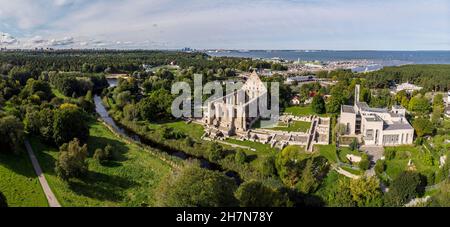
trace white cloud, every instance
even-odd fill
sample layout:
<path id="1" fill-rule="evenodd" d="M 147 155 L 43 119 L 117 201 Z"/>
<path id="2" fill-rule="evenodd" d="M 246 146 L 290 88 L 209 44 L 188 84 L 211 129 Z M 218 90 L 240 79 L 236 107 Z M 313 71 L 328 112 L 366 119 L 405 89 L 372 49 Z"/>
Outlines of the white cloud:
<path id="1" fill-rule="evenodd" d="M 130 0 L 126 1 L 114 0 L 44 0 L 40 1 L 22 0 L 0 0 L 0 19 L 5 26 L 0 25 L 0 29 L 19 37 L 22 44 L 27 43 L 65 47 L 94 47 L 99 46 L 111 48 L 176 48 L 188 46 L 196 48 L 281 49 L 386 49 L 425 48 L 438 49 L 450 46 L 444 42 L 450 39 L 450 4 L 445 0 L 431 0 L 426 2 L 417 0 L 379 1 L 361 1 L 345 0 L 341 1 L 321 0 L 286 1 L 272 0 L 259 1 L 245 0 L 217 0 L 213 1 L 193 0 Z M 41 42 L 27 40 L 40 35 Z M 71 40 L 54 37 L 73 37 Z M 18 30 L 4 30 L 15 28 Z"/>
<path id="2" fill-rule="evenodd" d="M 10 35 L 11 34 L 5 33 L 1 33 L 0 31 L 0 45 L 9 45 L 17 43 L 17 39 Z"/>

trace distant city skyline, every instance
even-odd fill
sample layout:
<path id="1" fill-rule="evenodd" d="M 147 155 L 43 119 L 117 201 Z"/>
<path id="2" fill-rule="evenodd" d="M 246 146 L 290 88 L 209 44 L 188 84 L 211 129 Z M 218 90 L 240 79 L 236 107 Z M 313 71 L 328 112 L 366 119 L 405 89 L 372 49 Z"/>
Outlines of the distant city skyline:
<path id="1" fill-rule="evenodd" d="M 195 49 L 296 50 L 450 50 L 450 2 L 446 0 L 389 0 L 369 1 L 347 0 L 338 1 L 328 0 L 217 0 L 213 1 L 191 0 L 130 0 L 126 1 L 114 0 L 0 0 L 0 47 L 33 49 L 34 48 L 63 48 L 154 49 L 180 49 L 186 47 Z"/>

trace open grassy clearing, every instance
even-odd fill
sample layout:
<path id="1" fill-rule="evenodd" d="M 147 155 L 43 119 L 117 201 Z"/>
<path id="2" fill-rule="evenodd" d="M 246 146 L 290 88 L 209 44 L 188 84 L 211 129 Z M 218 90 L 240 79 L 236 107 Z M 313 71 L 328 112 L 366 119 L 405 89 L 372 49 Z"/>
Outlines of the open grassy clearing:
<path id="1" fill-rule="evenodd" d="M 108 144 L 112 145 L 115 150 L 113 155 L 115 160 L 102 165 L 92 158 L 88 158 L 89 168 L 89 172 L 87 176 L 82 179 L 75 179 L 69 182 L 65 182 L 59 179 L 54 172 L 55 162 L 59 154 L 58 149 L 42 144 L 38 139 L 34 138 L 30 141 L 40 162 L 47 179 L 52 189 L 63 206 L 132 206 L 153 206 L 155 201 L 154 190 L 162 178 L 170 172 L 170 167 L 164 162 L 139 148 L 139 146 L 126 144 L 109 131 L 105 126 L 98 122 L 96 122 L 90 125 L 90 137 L 88 142 L 89 156 L 91 157 L 96 148 L 103 148 Z"/>
<path id="2" fill-rule="evenodd" d="M 0 191 L 4 194 L 7 199 L 8 205 L 12 207 L 47 207 L 48 205 L 47 201 L 31 163 L 25 151 L 18 155 L 12 154 L 6 154 L 0 153 Z"/>
<path id="3" fill-rule="evenodd" d="M 298 121 L 294 121 L 289 124 L 279 122 L 277 126 L 275 127 L 265 127 L 265 129 L 272 130 L 280 131 L 293 132 L 306 132 L 310 129 L 311 125 L 311 122 Z M 259 121 L 255 123 L 255 127 L 253 128 L 261 128 L 261 122 Z"/>
<path id="4" fill-rule="evenodd" d="M 337 159 L 336 146 L 333 144 L 329 145 L 315 145 L 315 152 L 318 152 L 324 157 L 332 163 L 336 163 L 337 161 Z"/>
<path id="5" fill-rule="evenodd" d="M 295 116 L 308 116 L 313 115 L 315 114 L 312 109 L 310 105 L 306 106 L 295 106 L 287 107 L 284 112 L 290 114 L 294 115 Z"/>

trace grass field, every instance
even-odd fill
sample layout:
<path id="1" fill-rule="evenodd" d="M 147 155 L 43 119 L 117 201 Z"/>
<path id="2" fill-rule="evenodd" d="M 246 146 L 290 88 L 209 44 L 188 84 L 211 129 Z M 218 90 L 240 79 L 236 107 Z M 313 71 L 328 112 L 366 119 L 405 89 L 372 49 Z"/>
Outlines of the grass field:
<path id="1" fill-rule="evenodd" d="M 257 154 L 261 155 L 265 153 L 268 154 L 273 154 L 278 150 L 274 148 L 273 148 L 268 144 L 264 144 L 256 142 L 250 141 L 242 141 L 234 139 L 227 139 L 226 142 L 249 147 L 256 149 L 256 152 Z M 244 151 L 251 155 L 254 153 L 256 153 L 254 151 L 246 150 L 244 148 Z"/>
<path id="2" fill-rule="evenodd" d="M 204 130 L 202 126 L 194 123 L 190 123 L 188 124 L 184 121 L 179 121 L 160 123 L 151 123 L 143 121 L 140 122 L 140 124 L 144 124 L 148 126 L 147 127 L 151 129 L 155 129 L 155 130 L 162 127 L 163 126 L 170 128 L 171 128 L 176 131 L 183 133 L 195 139 L 200 140 L 201 136 L 204 134 Z"/>
<path id="3" fill-rule="evenodd" d="M 63 206 L 92 206 L 96 207 L 111 206 L 153 206 L 155 201 L 154 190 L 162 178 L 170 172 L 170 167 L 162 161 L 141 149 L 135 145 L 128 145 L 123 142 L 113 134 L 104 126 L 97 122 L 90 125 L 90 137 L 88 143 L 89 154 L 91 158 L 93 151 L 97 148 L 102 148 L 109 144 L 113 146 L 115 150 L 114 154 L 114 160 L 102 166 L 96 161 L 88 157 L 89 168 L 89 172 L 87 176 L 82 179 L 77 179 L 73 180 L 68 183 L 61 180 L 54 173 L 55 162 L 59 154 L 56 148 L 49 147 L 41 143 L 35 138 L 30 141 L 40 162 L 50 186 Z"/>
<path id="4" fill-rule="evenodd" d="M 315 114 L 312 109 L 310 105 L 302 107 L 300 106 L 295 106 L 287 107 L 284 112 L 287 113 L 291 114 L 295 116 L 306 116 L 313 115 Z"/>
<path id="5" fill-rule="evenodd" d="M 282 122 L 278 122 L 278 124 L 276 125 L 271 125 L 262 127 L 262 123 L 261 120 L 258 120 L 253 126 L 253 128 L 262 128 L 270 130 L 280 131 L 293 132 L 306 132 L 310 129 L 311 125 L 311 122 L 299 121 L 294 121 L 289 124 L 289 127 L 286 123 Z"/>
<path id="6" fill-rule="evenodd" d="M 24 152 L 19 155 L 11 154 L 4 154 L 0 153 L 0 191 L 6 196 L 9 207 L 47 207 L 48 205 L 47 201 L 34 171 L 31 163 L 25 152 Z"/>
<path id="7" fill-rule="evenodd" d="M 321 155 L 329 160 L 330 162 L 335 163 L 337 162 L 337 159 L 336 146 L 332 144 L 330 145 L 315 145 L 315 151 L 318 151 L 320 154 Z"/>

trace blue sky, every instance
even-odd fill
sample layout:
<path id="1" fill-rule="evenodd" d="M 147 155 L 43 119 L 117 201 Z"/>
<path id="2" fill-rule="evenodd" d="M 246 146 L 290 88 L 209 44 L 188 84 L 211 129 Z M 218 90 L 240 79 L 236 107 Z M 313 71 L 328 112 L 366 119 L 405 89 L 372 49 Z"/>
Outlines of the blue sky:
<path id="1" fill-rule="evenodd" d="M 0 0 L 0 47 L 23 48 L 45 47 L 64 48 L 79 48 L 170 49 L 186 47 L 201 49 L 320 49 L 345 50 L 450 50 L 450 0 L 380 0 L 374 1 L 352 0 L 125 0 Z"/>

